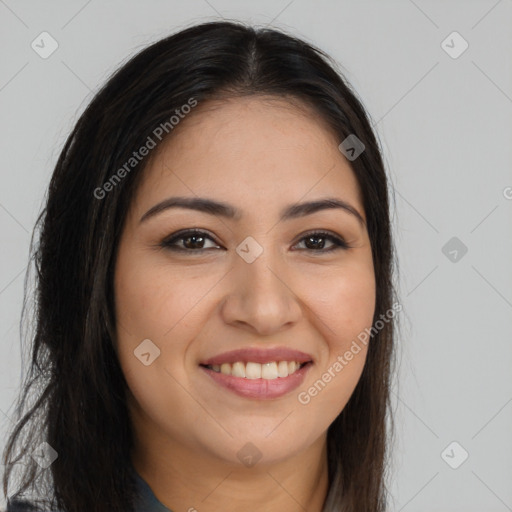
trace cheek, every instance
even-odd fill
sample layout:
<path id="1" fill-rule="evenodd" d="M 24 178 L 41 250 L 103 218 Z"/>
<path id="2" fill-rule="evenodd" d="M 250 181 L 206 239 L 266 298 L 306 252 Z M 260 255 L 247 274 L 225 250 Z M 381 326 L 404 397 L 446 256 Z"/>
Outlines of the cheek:
<path id="1" fill-rule="evenodd" d="M 126 251 L 118 260 L 116 271 L 115 289 L 116 303 L 116 318 L 118 330 L 118 354 L 121 366 L 134 395 L 146 402 L 163 400 L 162 385 L 169 390 L 167 398 L 179 395 L 180 383 L 187 382 L 191 368 L 185 364 L 191 341 L 197 337 L 210 311 L 205 311 L 204 306 L 207 302 L 205 297 L 215 284 L 218 276 L 207 275 L 203 272 L 172 269 L 170 265 L 163 266 L 154 261 L 149 262 L 135 252 Z M 150 365 L 144 366 L 136 356 L 143 341 L 149 339 L 153 345 L 148 345 L 158 355 Z"/>
<path id="2" fill-rule="evenodd" d="M 206 284 L 200 286 L 201 290 L 190 286 L 191 282 L 170 269 L 153 264 L 149 265 L 141 265 L 142 258 L 132 257 L 121 257 L 118 261 L 115 280 L 116 314 L 118 330 L 118 351 L 119 361 L 129 388 L 137 406 L 132 412 L 135 422 L 142 417 L 144 423 L 151 417 L 150 423 L 157 425 L 165 425 L 165 429 L 174 436 L 180 436 L 180 424 L 193 425 L 201 416 L 201 410 L 184 390 L 187 386 L 188 375 L 183 364 L 189 342 L 196 334 L 193 326 L 201 324 L 193 321 L 194 306 L 208 290 Z M 158 357 L 153 359 L 153 347 L 149 345 L 152 362 L 146 367 L 135 354 L 142 341 L 148 339 L 159 349 Z M 182 410 L 180 421 L 170 421 L 169 411 Z"/>
<path id="3" fill-rule="evenodd" d="M 149 265 L 143 265 L 137 262 L 119 260 L 115 287 L 117 319 L 133 337 L 142 339 L 154 337 L 162 342 L 175 335 L 173 331 L 186 323 L 188 316 L 199 300 L 208 291 L 208 279 L 197 280 L 190 279 L 168 266 L 164 268 L 157 264 Z"/>
<path id="4" fill-rule="evenodd" d="M 341 351 L 366 328 L 371 327 L 375 310 L 375 278 L 371 259 L 366 258 L 352 262 L 342 269 L 338 269 L 330 275 L 326 275 L 314 286 L 309 287 L 313 291 L 309 293 L 310 303 L 316 315 L 321 321 L 318 327 L 328 342 L 330 352 Z"/>
<path id="5" fill-rule="evenodd" d="M 339 335 L 338 340 L 345 342 L 349 339 L 355 339 L 360 332 L 371 326 L 373 319 L 375 308 L 375 286 L 373 273 L 363 272 L 354 272 L 341 279 L 338 287 L 332 288 L 332 319 L 331 326 L 333 331 Z"/>
<path id="6" fill-rule="evenodd" d="M 371 259 L 360 259 L 340 271 L 340 268 L 329 278 L 325 277 L 322 281 L 323 285 L 315 288 L 315 292 L 310 294 L 311 306 L 317 319 L 316 329 L 323 334 L 324 343 L 320 363 L 313 376 L 302 390 L 298 402 L 322 419 L 324 426 L 332 422 L 345 406 L 356 387 L 364 367 L 368 349 L 365 331 L 371 328 L 375 310 L 375 279 Z"/>

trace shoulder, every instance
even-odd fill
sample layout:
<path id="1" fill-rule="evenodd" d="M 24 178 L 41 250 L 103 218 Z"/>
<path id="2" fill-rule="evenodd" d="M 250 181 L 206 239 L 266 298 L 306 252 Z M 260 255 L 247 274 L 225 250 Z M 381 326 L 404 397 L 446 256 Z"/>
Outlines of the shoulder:
<path id="1" fill-rule="evenodd" d="M 5 512 L 24 512 L 35 511 L 38 509 L 34 505 L 30 504 L 31 503 L 27 501 L 17 500 L 9 500 Z"/>
<path id="2" fill-rule="evenodd" d="M 10 500 L 7 505 L 5 512 L 61 512 L 59 511 L 51 510 L 43 511 L 39 508 L 28 501 L 24 500 Z"/>

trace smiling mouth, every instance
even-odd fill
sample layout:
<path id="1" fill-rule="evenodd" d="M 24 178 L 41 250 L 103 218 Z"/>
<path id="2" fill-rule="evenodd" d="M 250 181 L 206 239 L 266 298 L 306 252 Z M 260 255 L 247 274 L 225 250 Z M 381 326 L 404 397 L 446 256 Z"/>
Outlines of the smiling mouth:
<path id="1" fill-rule="evenodd" d="M 199 365 L 215 372 L 234 377 L 239 377 L 251 380 L 256 379 L 273 380 L 287 377 L 295 373 L 306 365 L 311 363 L 311 361 L 301 363 L 297 361 L 274 361 L 261 364 L 256 362 L 243 362 L 239 361 L 232 363 L 224 363 L 220 365 L 216 364 L 208 365 Z"/>

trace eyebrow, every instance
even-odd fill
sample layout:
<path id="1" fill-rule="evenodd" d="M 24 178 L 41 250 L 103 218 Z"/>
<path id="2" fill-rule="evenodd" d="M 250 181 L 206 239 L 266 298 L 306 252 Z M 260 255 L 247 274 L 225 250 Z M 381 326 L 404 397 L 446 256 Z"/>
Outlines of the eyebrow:
<path id="1" fill-rule="evenodd" d="M 173 208 L 184 208 L 201 212 L 234 220 L 238 220 L 242 217 L 241 212 L 231 205 L 226 203 L 206 198 L 196 197 L 170 197 L 150 208 L 141 218 L 139 224 L 151 218 L 164 211 Z M 309 202 L 293 204 L 286 207 L 280 212 L 279 221 L 285 221 L 302 217 L 327 209 L 340 209 L 356 217 L 360 224 L 364 227 L 367 227 L 365 221 L 357 209 L 347 202 L 338 198 L 325 198 Z"/>

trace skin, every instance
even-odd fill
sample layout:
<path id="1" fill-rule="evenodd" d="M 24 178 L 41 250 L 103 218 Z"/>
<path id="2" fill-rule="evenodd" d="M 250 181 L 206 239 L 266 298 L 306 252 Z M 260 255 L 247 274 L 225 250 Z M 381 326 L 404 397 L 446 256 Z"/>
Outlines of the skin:
<path id="1" fill-rule="evenodd" d="M 375 280 L 370 242 L 365 225 L 344 209 L 325 209 L 298 219 L 278 221 L 279 212 L 288 205 L 334 196 L 351 204 L 367 220 L 355 174 L 338 148 L 340 141 L 307 106 L 280 98 L 254 96 L 199 104 L 151 158 L 124 225 L 115 270 L 115 294 L 119 360 L 129 386 L 128 403 L 135 433 L 134 466 L 163 504 L 174 511 L 279 510 L 320 512 L 328 490 L 327 455 L 327 428 L 346 405 L 360 377 L 368 351 L 365 345 L 306 406 L 298 401 L 298 393 L 309 389 L 350 347 L 357 335 L 372 325 L 375 300 Z M 245 399 L 215 384 L 198 365 L 201 361 L 225 351 L 246 347 L 291 347 L 312 355 L 313 363 L 302 386 L 282 397 L 270 400 Z M 231 219 L 182 208 L 167 209 L 141 222 L 141 217 L 156 204 L 172 196 L 205 197 L 229 203 L 241 211 L 240 219 Z M 189 243 L 188 253 L 175 252 L 159 245 L 178 230 L 194 228 L 207 232 L 210 238 Z M 263 248 L 263 253 L 250 265 L 234 250 L 249 235 Z M 146 367 L 133 353 L 143 339 L 150 339 L 160 350 L 160 356 Z M 344 239 L 351 248 L 324 252 L 334 244 L 326 238 L 308 243 L 305 234 L 322 229 Z M 253 467 L 244 466 L 236 453 L 250 441 L 263 456 Z M 186 238 L 176 244 L 187 248 Z M 195 247 L 209 248 L 201 254 Z"/>

